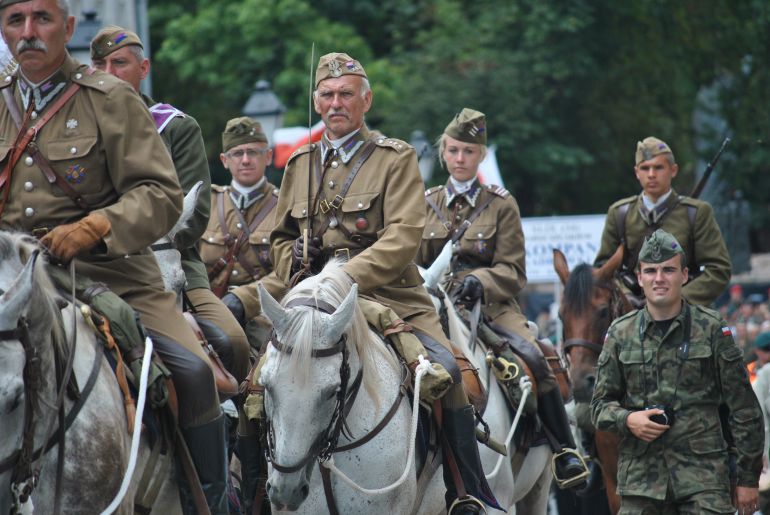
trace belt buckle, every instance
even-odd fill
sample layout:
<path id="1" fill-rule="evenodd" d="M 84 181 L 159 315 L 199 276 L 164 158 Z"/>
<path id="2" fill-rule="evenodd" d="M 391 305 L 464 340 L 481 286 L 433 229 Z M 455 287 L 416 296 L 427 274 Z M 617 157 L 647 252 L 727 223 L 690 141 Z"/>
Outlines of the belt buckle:
<path id="1" fill-rule="evenodd" d="M 328 212 L 330 209 L 329 204 L 325 199 L 321 201 L 319 206 L 322 213 L 324 214 Z"/>
<path id="2" fill-rule="evenodd" d="M 332 208 L 336 210 L 340 208 L 340 207 L 344 201 L 344 197 L 343 197 L 338 194 L 337 194 L 329 205 Z"/>
<path id="3" fill-rule="evenodd" d="M 40 239 L 44 236 L 50 231 L 47 227 L 42 227 L 38 228 L 32 229 L 31 233 L 36 239 Z"/>
<path id="4" fill-rule="evenodd" d="M 335 250 L 334 255 L 335 258 L 339 258 L 341 257 L 346 261 L 350 261 L 350 249 L 348 248 L 341 248 Z"/>

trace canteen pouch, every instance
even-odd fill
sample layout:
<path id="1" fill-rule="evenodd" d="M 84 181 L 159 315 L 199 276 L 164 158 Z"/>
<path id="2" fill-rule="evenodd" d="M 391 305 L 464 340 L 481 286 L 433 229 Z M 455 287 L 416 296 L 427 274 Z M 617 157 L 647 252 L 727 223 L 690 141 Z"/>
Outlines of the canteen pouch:
<path id="1" fill-rule="evenodd" d="M 136 391 L 139 387 L 139 379 L 143 356 L 145 337 L 136 312 L 121 298 L 102 284 L 93 281 L 83 276 L 76 276 L 75 295 L 77 299 L 91 306 L 93 310 L 109 320 L 110 330 L 128 365 L 126 376 Z M 147 395 L 153 408 L 159 408 L 165 405 L 168 400 L 168 391 L 164 380 L 171 377 L 171 373 L 157 358 L 153 358 L 148 377 Z M 69 271 L 57 266 L 48 264 L 47 269 L 50 277 L 58 289 L 66 293 L 73 291 Z"/>

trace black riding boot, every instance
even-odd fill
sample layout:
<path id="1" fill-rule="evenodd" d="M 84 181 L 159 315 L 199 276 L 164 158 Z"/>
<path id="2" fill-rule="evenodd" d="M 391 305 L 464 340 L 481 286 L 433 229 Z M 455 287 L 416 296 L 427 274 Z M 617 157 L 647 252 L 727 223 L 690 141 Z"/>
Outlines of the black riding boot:
<path id="1" fill-rule="evenodd" d="M 260 439 L 258 434 L 244 436 L 239 434 L 237 438 L 236 448 L 236 452 L 241 463 L 241 502 L 244 514 L 249 515 L 252 513 L 255 499 L 259 486 L 260 474 L 264 465 L 262 450 L 260 444 Z M 262 513 L 269 513 L 269 506 L 266 494 L 263 499 L 263 508 Z"/>
<path id="2" fill-rule="evenodd" d="M 443 409 L 443 431 L 454 458 L 468 496 L 467 498 L 459 499 L 457 490 L 450 465 L 447 450 L 443 448 L 443 475 L 445 486 L 447 490 L 445 499 L 449 515 L 487 513 L 480 499 L 492 506 L 500 509 L 494 496 L 485 478 L 479 455 L 475 431 L 476 422 L 472 406 L 468 405 L 460 409 Z"/>
<path id="3" fill-rule="evenodd" d="M 538 398 L 538 415 L 555 440 L 551 445 L 554 452 L 553 465 L 554 476 L 560 489 L 571 488 L 583 485 L 587 479 L 588 473 L 585 463 L 576 451 L 576 447 L 559 389 L 556 388 Z"/>
<path id="4" fill-rule="evenodd" d="M 221 414 L 215 420 L 196 427 L 183 428 L 182 432 L 200 481 L 205 498 L 212 515 L 228 515 L 227 484 L 228 467 L 227 462 L 225 414 Z M 197 512 L 190 486 L 184 473 L 179 470 L 178 479 L 182 508 L 184 515 L 195 515 Z"/>

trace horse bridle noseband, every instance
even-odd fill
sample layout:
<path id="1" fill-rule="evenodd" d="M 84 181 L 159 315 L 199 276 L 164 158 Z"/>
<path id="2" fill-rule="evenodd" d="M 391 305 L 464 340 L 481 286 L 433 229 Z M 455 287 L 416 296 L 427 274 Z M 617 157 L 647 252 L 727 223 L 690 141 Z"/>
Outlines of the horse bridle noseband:
<path id="1" fill-rule="evenodd" d="M 581 338 L 571 338 L 564 341 L 562 345 L 562 353 L 566 361 L 569 361 L 569 351 L 571 348 L 578 347 L 586 348 L 596 353 L 597 355 L 601 353 L 604 345 Z M 596 287 L 611 292 L 611 300 L 617 300 L 619 295 L 623 295 L 615 283 L 612 281 L 599 283 L 595 284 Z M 611 313 L 611 320 L 615 318 L 619 314 L 615 313 Z"/>
<path id="2" fill-rule="evenodd" d="M 315 459 L 320 463 L 329 460 L 334 453 L 346 451 L 360 446 L 372 439 L 386 426 L 395 414 L 407 390 L 409 377 L 405 369 L 399 390 L 399 394 L 382 420 L 368 433 L 358 440 L 343 446 L 338 446 L 339 436 L 343 435 L 349 439 L 353 439 L 346 419 L 355 401 L 363 379 L 363 364 L 359 369 L 355 378 L 348 389 L 350 370 L 346 335 L 344 333 L 333 347 L 311 351 L 311 356 L 315 358 L 329 357 L 342 353 L 342 362 L 340 368 L 340 386 L 336 395 L 336 402 L 332 417 L 327 427 L 314 441 L 307 453 L 299 463 L 289 466 L 279 464 L 275 461 L 274 448 L 274 435 L 271 421 L 267 418 L 266 443 L 265 456 L 271 463 L 274 469 L 282 473 L 292 473 L 302 469 Z M 287 303 L 286 308 L 301 306 L 311 307 L 326 314 L 332 314 L 337 309 L 328 303 L 314 298 L 296 298 Z M 281 353 L 291 354 L 292 348 L 278 341 L 274 330 L 268 342 Z"/>

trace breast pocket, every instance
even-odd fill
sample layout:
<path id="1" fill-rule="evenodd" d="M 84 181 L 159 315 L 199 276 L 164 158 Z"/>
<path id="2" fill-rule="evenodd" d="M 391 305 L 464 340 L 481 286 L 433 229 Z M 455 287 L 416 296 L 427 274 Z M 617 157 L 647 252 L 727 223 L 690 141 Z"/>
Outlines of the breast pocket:
<path id="1" fill-rule="evenodd" d="M 701 391 L 701 389 L 713 386 L 713 377 L 711 364 L 712 360 L 712 348 L 708 345 L 703 345 L 691 344 L 686 359 L 678 355 L 678 359 L 683 359 L 679 376 L 680 386 L 689 391 Z M 680 349 L 677 353 L 681 353 Z"/>
<path id="2" fill-rule="evenodd" d="M 291 210 L 291 217 L 298 221 L 299 228 L 301 229 L 307 226 L 308 215 L 309 209 L 308 200 L 305 198 L 296 201 Z"/>
<path id="3" fill-rule="evenodd" d="M 366 192 L 364 193 L 349 194 L 344 200 L 340 209 L 340 220 L 351 233 L 372 236 L 383 226 L 382 214 L 378 206 L 377 200 L 379 196 L 379 192 Z"/>
<path id="4" fill-rule="evenodd" d="M 224 256 L 226 252 L 225 239 L 221 231 L 207 230 L 202 236 L 200 243 L 200 251 L 201 259 L 209 269 L 220 258 Z"/>
<path id="5" fill-rule="evenodd" d="M 254 254 L 262 267 L 271 268 L 270 261 L 270 231 L 254 231 L 249 236 L 249 243 L 253 251 L 253 255 L 249 257 L 250 261 L 254 259 Z"/>
<path id="6" fill-rule="evenodd" d="M 82 136 L 48 141 L 43 153 L 50 163 L 51 167 L 68 185 L 82 196 L 86 202 L 90 204 L 95 200 L 104 196 L 108 180 L 108 175 L 98 149 L 96 136 Z M 59 186 L 51 185 L 53 196 L 66 196 L 64 192 Z"/>
<path id="7" fill-rule="evenodd" d="M 473 224 L 464 232 L 462 245 L 466 251 L 480 257 L 482 262 L 490 262 L 494 253 L 495 248 L 496 232 L 497 229 L 495 225 L 489 225 Z"/>
<path id="8" fill-rule="evenodd" d="M 640 395 L 645 391 L 644 374 L 647 373 L 647 386 L 646 390 L 650 392 L 656 389 L 653 376 L 654 372 L 652 364 L 652 357 L 651 353 L 645 353 L 644 360 L 640 349 L 630 349 L 619 352 L 619 360 L 623 367 L 624 374 L 626 378 L 628 393 L 632 395 Z"/>

